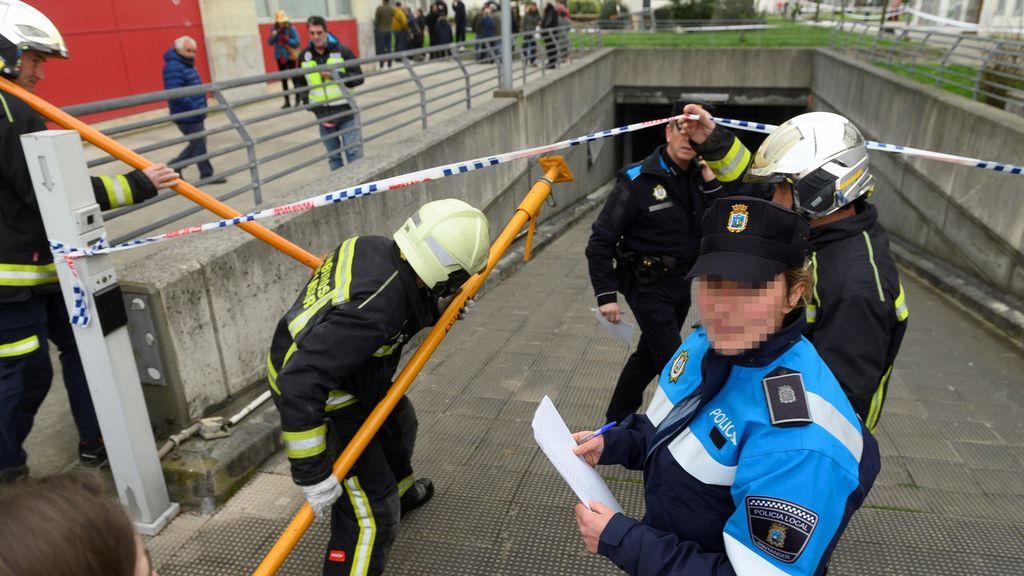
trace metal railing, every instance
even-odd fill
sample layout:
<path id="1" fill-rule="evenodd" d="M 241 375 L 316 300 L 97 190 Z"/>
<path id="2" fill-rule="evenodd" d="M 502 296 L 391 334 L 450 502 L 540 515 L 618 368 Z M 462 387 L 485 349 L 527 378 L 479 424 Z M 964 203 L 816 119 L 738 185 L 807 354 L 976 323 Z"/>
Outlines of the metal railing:
<path id="1" fill-rule="evenodd" d="M 830 47 L 844 51 L 905 76 L 1019 114 L 1024 114 L 1024 41 L 945 32 L 906 26 L 886 27 L 880 31 L 878 23 L 850 22 L 835 22 L 830 37 Z"/>
<path id="2" fill-rule="evenodd" d="M 334 155 L 346 163 L 369 143 L 397 144 L 411 130 L 426 130 L 440 122 L 457 117 L 454 110 L 467 110 L 500 86 L 500 36 L 351 60 L 338 65 L 287 71 L 71 106 L 63 110 L 77 117 L 114 112 L 187 96 L 209 94 L 208 108 L 176 114 L 146 112 L 106 123 L 100 130 L 153 161 L 164 161 L 193 139 L 206 138 L 207 154 L 168 164 L 179 171 L 206 159 L 217 163 L 214 176 L 189 182 L 215 192 L 218 201 L 251 198 L 251 207 L 261 206 L 267 185 L 301 185 L 315 175 L 328 173 L 327 159 Z M 572 62 L 577 55 L 601 47 L 600 31 L 574 29 L 569 26 L 513 35 L 513 87 L 520 87 Z M 118 243 L 161 229 L 201 211 L 202 207 L 169 208 L 161 203 L 176 196 L 166 189 L 153 200 L 104 213 L 106 221 L 131 220 L 118 228 L 112 242 Z M 316 106 L 297 102 L 308 98 L 309 86 L 295 86 L 294 79 L 312 71 L 330 74 L 341 87 L 351 109 L 320 118 L 309 112 Z M 180 135 L 175 122 L 207 114 L 203 131 Z M 321 136 L 315 128 L 324 122 L 338 122 L 352 118 L 355 125 Z M 88 166 L 93 169 L 115 161 L 114 157 L 90 148 Z M 340 137 L 345 142 L 339 150 L 328 150 L 319 144 Z M 342 78 L 338 69 L 351 69 L 361 67 L 361 73 Z M 294 107 L 277 107 L 284 97 L 296 99 Z M 303 182 L 281 181 L 303 170 Z M 292 84 L 288 90 L 272 89 L 285 78 Z M 364 80 L 361 86 L 349 89 L 343 81 Z M 232 179 L 224 186 L 212 182 L 221 177 Z"/>

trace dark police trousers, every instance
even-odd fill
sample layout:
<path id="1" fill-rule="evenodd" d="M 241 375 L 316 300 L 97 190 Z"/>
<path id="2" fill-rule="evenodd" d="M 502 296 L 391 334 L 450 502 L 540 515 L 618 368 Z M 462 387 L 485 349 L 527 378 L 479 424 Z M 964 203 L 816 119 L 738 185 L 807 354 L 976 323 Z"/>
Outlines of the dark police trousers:
<path id="1" fill-rule="evenodd" d="M 400 516 L 400 495 L 412 485 L 413 477 L 411 461 L 418 423 L 411 401 L 404 396 L 353 467 L 342 484 L 343 493 L 331 509 L 331 534 L 324 562 L 323 574 L 333 576 L 356 574 L 378 575 L 382 573 L 397 532 Z M 329 436 L 328 440 L 333 462 L 352 438 L 368 416 L 373 407 L 358 403 L 329 414 L 328 426 Z"/>
<path id="2" fill-rule="evenodd" d="M 0 348 L 5 348 L 14 343 L 22 342 L 21 352 L 12 349 L 0 358 L 0 470 L 25 465 L 27 457 L 22 445 L 31 430 L 35 415 L 49 390 L 53 375 L 47 340 L 54 342 L 59 350 L 64 382 L 68 394 L 72 412 L 81 440 L 96 442 L 101 436 L 84 372 L 63 298 L 60 292 L 49 294 L 38 294 L 26 301 L 0 304 Z"/>
<path id="3" fill-rule="evenodd" d="M 631 275 L 626 281 L 628 285 L 624 295 L 641 333 L 636 351 L 630 356 L 621 372 L 606 413 L 606 420 L 621 422 L 640 408 L 645 388 L 661 371 L 681 344 L 680 331 L 690 306 L 690 281 L 678 274 L 668 273 L 651 285 L 641 286 Z"/>

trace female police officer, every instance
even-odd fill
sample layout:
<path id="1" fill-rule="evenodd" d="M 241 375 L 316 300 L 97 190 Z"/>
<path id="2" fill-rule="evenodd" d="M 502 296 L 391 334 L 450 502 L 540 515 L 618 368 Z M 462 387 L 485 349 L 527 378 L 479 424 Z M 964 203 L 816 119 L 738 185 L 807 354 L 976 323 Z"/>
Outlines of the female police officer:
<path id="1" fill-rule="evenodd" d="M 743 574 L 748 575 L 821 574 L 852 513 L 860 507 L 880 467 L 877 443 L 858 419 L 838 383 L 801 331 L 806 321 L 798 307 L 807 286 L 805 256 L 809 225 L 796 213 L 762 199 L 735 197 L 717 200 L 702 221 L 701 253 L 689 276 L 699 278 L 697 297 L 703 324 L 686 339 L 663 370 L 654 399 L 646 413 L 630 416 L 622 425 L 575 448 L 591 464 L 618 464 L 645 471 L 646 516 L 638 522 L 593 501 L 590 509 L 578 504 L 575 515 L 588 551 L 606 556 L 631 575 Z"/>

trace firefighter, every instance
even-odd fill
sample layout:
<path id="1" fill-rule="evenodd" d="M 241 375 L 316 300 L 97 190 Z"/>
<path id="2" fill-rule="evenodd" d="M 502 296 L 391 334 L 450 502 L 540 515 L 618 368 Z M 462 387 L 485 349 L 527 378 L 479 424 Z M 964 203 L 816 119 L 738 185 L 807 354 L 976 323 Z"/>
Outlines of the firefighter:
<path id="1" fill-rule="evenodd" d="M 867 201 L 875 187 L 863 136 L 851 122 L 840 115 L 818 111 L 791 118 L 768 136 L 753 156 L 731 132 L 715 124 L 710 115 L 696 106 L 687 106 L 686 112 L 701 115 L 701 121 L 688 120 L 690 138 L 728 192 L 768 198 L 799 213 L 809 220 L 811 228 L 809 246 L 814 282 L 806 312 L 807 326 L 804 333 L 836 376 L 859 416 L 873 432 L 877 424 L 889 386 L 892 369 L 908 324 L 909 308 L 890 247 L 888 233 L 878 220 L 877 209 Z"/>
<path id="2" fill-rule="evenodd" d="M 482 212 L 457 199 L 445 199 L 424 204 L 392 237 L 360 236 L 349 238 L 327 255 L 276 328 L 268 357 L 268 382 L 281 417 L 284 441 L 293 477 L 318 517 L 330 511 L 331 535 L 324 562 L 324 574 L 381 574 L 401 516 L 424 504 L 434 493 L 429 479 L 414 479 L 411 460 L 418 423 L 410 400 L 404 396 L 341 484 L 332 473 L 332 463 L 390 387 L 404 344 L 421 329 L 434 324 L 456 291 L 468 278 L 486 267 L 489 246 L 488 223 Z"/>
<path id="3" fill-rule="evenodd" d="M 106 453 L 56 273 L 20 139 L 23 134 L 47 130 L 42 118 L 20 99 L 0 91 L 0 273 L 0 482 L 18 479 L 29 474 L 22 445 L 30 431 L 35 416 L 50 387 L 53 373 L 47 343 L 50 339 L 59 349 L 64 381 L 79 436 L 78 458 L 86 466 L 101 466 L 106 460 Z M 59 31 L 43 14 L 28 5 L 11 0 L 0 0 L 0 74 L 30 91 L 44 78 L 43 68 L 47 58 L 68 58 L 68 52 Z M 136 170 L 123 175 L 91 177 L 92 190 L 102 210 L 144 201 L 155 196 L 158 189 L 172 185 L 178 174 L 164 165 L 158 163 L 143 171 Z"/>

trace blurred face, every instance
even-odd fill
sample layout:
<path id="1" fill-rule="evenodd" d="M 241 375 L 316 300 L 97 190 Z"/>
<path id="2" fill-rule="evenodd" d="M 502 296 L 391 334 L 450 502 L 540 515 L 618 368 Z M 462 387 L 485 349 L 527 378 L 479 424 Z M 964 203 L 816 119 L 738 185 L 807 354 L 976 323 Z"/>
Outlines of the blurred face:
<path id="1" fill-rule="evenodd" d="M 183 46 L 180 49 L 176 48 L 176 51 L 182 56 L 186 58 L 195 58 L 197 51 L 197 47 L 195 42 L 185 42 Z"/>
<path id="2" fill-rule="evenodd" d="M 326 47 L 327 43 L 327 33 L 326 29 L 318 25 L 308 25 L 308 34 L 313 44 L 317 48 L 322 49 Z"/>
<path id="3" fill-rule="evenodd" d="M 801 286 L 797 286 L 787 294 L 785 277 L 781 272 L 771 281 L 763 285 L 757 285 L 701 276 L 698 281 L 697 299 L 699 311 L 710 341 L 716 352 L 726 356 L 734 356 L 758 347 L 781 327 L 784 316 L 799 304 Z"/>
<path id="4" fill-rule="evenodd" d="M 680 167 L 686 167 L 691 160 L 697 156 L 696 151 L 689 145 L 689 135 L 684 124 L 677 121 L 671 121 L 666 126 L 666 138 L 667 144 L 666 151 L 670 158 Z"/>
<path id="5" fill-rule="evenodd" d="M 34 92 L 37 83 L 45 79 L 44 68 L 47 58 L 47 56 L 36 51 L 28 50 L 22 54 L 20 71 L 16 83 L 30 92 Z"/>

